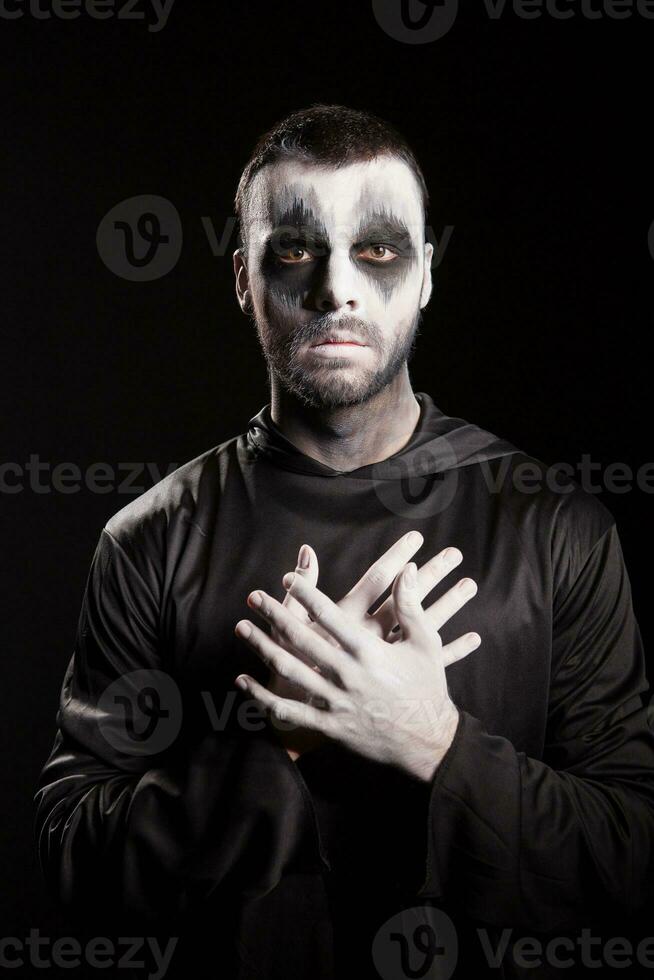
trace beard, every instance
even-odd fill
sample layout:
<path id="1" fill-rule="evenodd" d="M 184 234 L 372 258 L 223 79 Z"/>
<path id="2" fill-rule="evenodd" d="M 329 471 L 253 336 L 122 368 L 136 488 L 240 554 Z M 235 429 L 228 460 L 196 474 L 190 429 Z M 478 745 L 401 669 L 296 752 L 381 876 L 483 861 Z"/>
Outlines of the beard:
<path id="1" fill-rule="evenodd" d="M 354 316 L 338 317 L 328 314 L 316 318 L 289 335 L 273 325 L 265 330 L 254 316 L 257 333 L 267 365 L 270 382 L 276 379 L 280 386 L 304 404 L 316 409 L 331 409 L 363 404 L 387 387 L 414 354 L 423 312 L 418 308 L 409 331 L 395 339 L 385 348 L 381 331 L 375 326 Z M 308 368 L 297 361 L 299 352 L 304 345 L 318 339 L 329 329 L 348 331 L 383 355 L 377 368 L 354 367 L 349 359 L 337 357 L 322 360 L 320 366 Z"/>

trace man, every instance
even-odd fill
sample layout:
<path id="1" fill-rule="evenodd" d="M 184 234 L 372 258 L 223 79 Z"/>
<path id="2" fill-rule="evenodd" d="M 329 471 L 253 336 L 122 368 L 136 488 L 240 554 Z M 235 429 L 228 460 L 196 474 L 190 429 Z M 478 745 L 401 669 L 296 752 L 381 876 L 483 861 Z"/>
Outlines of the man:
<path id="1" fill-rule="evenodd" d="M 514 942 L 521 936 L 560 937 L 643 908 L 650 895 L 654 831 L 654 739 L 648 724 L 644 657 L 615 523 L 605 507 L 574 484 L 553 480 L 542 464 L 486 430 L 441 412 L 427 393 L 413 393 L 407 367 L 431 289 L 431 244 L 425 243 L 426 185 L 414 155 L 396 130 L 376 117 L 344 107 L 317 105 L 284 119 L 260 139 L 240 181 L 236 201 L 242 236 L 234 260 L 238 301 L 254 322 L 269 371 L 271 399 L 242 433 L 189 462 L 112 517 L 101 534 L 88 578 L 73 656 L 64 678 L 55 744 L 38 782 L 36 828 L 43 871 L 60 902 L 99 923 L 110 913 L 122 924 L 182 937 L 169 966 L 200 978 L 448 976 L 472 967 L 479 975 L 522 976 Z M 458 565 L 464 577 L 437 589 Z M 571 958 L 574 940 L 555 952 Z"/>

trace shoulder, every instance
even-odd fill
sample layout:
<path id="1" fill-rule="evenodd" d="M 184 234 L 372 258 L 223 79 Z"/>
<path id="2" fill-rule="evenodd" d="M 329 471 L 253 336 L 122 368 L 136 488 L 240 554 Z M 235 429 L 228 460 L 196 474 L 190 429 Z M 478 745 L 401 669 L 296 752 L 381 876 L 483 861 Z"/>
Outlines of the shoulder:
<path id="1" fill-rule="evenodd" d="M 509 455 L 486 462 L 486 481 L 490 491 L 498 495 L 504 515 L 512 521 L 525 542 L 533 546 L 548 547 L 554 581 L 560 583 L 574 581 L 595 547 L 608 536 L 608 532 L 615 528 L 615 519 L 609 508 L 600 499 L 597 484 L 582 471 L 576 470 L 569 464 L 549 464 L 518 449 Z"/>
<path id="2" fill-rule="evenodd" d="M 138 553 L 146 553 L 160 550 L 171 533 L 183 526 L 187 527 L 197 516 L 207 501 L 216 500 L 219 495 L 225 469 L 235 456 L 239 436 L 235 436 L 201 454 L 180 466 L 138 497 L 127 504 L 110 517 L 103 530 L 108 537 L 132 558 Z"/>

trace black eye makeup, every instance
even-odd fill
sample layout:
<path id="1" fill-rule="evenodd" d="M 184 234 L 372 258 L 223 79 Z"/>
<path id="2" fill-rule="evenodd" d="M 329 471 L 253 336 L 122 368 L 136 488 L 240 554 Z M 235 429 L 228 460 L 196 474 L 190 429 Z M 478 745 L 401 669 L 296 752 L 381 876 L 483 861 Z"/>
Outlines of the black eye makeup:
<path id="1" fill-rule="evenodd" d="M 409 230 L 402 220 L 385 212 L 375 211 L 363 217 L 356 233 L 356 242 L 352 247 L 351 254 L 355 255 L 362 271 L 377 288 L 385 302 L 389 301 L 394 292 L 405 283 L 417 259 L 417 254 Z"/>
<path id="2" fill-rule="evenodd" d="M 291 195 L 291 191 L 287 191 L 281 196 L 291 203 L 273 208 L 271 216 L 273 227 L 265 242 L 265 251 L 269 258 L 285 259 L 299 251 L 309 252 L 314 256 L 319 257 L 328 253 L 328 236 L 326 228 L 312 207 L 300 197 Z"/>
<path id="3" fill-rule="evenodd" d="M 358 249 L 379 244 L 384 245 L 393 250 L 400 256 L 406 258 L 415 257 L 415 248 L 408 228 L 400 219 L 382 214 L 374 214 L 361 222 L 356 232 L 356 244 L 352 247 Z"/>
<path id="4" fill-rule="evenodd" d="M 291 205 L 273 214 L 274 226 L 265 240 L 261 270 L 275 293 L 305 294 L 318 285 L 325 269 L 325 262 L 333 246 L 325 226 L 313 209 L 297 196 Z M 372 209 L 362 215 L 352 237 L 353 242 L 349 249 L 350 259 L 375 287 L 385 301 L 404 283 L 418 257 L 409 229 L 402 219 L 383 209 Z"/>

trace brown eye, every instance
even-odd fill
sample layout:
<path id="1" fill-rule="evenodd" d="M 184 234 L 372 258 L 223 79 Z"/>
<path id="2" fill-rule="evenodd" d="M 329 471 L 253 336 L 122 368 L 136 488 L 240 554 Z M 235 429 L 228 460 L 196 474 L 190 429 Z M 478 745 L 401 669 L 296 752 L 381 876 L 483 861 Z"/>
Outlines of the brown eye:
<path id="1" fill-rule="evenodd" d="M 291 246 L 286 252 L 280 253 L 279 257 L 281 261 L 290 264 L 296 264 L 303 261 L 305 258 L 310 259 L 311 257 L 307 250 L 300 246 Z"/>
<path id="2" fill-rule="evenodd" d="M 392 251 L 386 246 L 382 244 L 373 244 L 365 247 L 360 254 L 363 258 L 377 262 L 378 264 L 387 263 L 393 260 L 397 257 L 396 253 Z"/>

